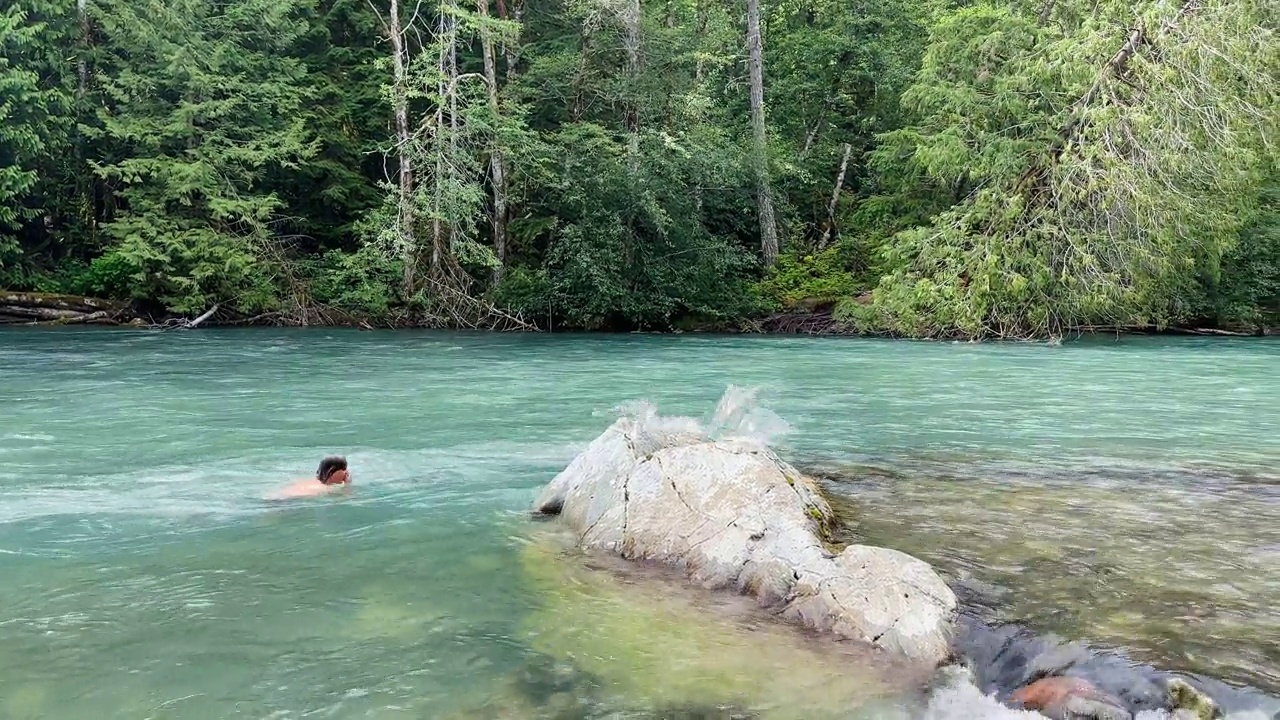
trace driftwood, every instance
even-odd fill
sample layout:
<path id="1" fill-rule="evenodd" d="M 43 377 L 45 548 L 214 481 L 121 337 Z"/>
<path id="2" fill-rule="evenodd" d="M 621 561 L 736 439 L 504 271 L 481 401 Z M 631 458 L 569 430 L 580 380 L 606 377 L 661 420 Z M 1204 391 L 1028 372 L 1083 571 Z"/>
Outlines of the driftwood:
<path id="1" fill-rule="evenodd" d="M 118 311 L 124 309 L 124 304 L 115 301 L 85 296 L 43 293 L 6 291 L 0 290 L 0 305 L 77 311 L 81 313 L 99 311 Z"/>
<path id="2" fill-rule="evenodd" d="M 200 315 L 193 319 L 183 318 L 170 318 L 161 323 L 153 323 L 149 326 L 151 329 L 166 330 L 183 330 L 194 329 L 212 317 L 218 312 L 220 305 L 216 303 L 213 306 Z"/>
<path id="3" fill-rule="evenodd" d="M 1249 331 L 1240 331 L 1215 328 L 1193 327 L 1161 327 L 1153 325 L 1124 325 L 1120 326 L 1098 325 L 1089 325 L 1072 328 L 1072 332 L 1077 335 L 1092 334 L 1102 334 L 1169 335 L 1211 336 L 1240 337 L 1254 337 L 1276 334 L 1267 328 L 1262 327 Z"/>
<path id="4" fill-rule="evenodd" d="M 789 312 L 776 314 L 766 319 L 762 324 L 763 331 L 768 333 L 787 334 L 834 335 L 847 334 L 853 334 L 852 329 L 835 319 L 831 311 L 817 311 L 815 312 Z"/>
<path id="5" fill-rule="evenodd" d="M 215 303 L 211 308 L 190 322 L 185 327 L 191 330 L 207 320 L 217 312 L 220 305 Z"/>
<path id="6" fill-rule="evenodd" d="M 0 324 L 117 324 L 130 316 L 130 309 L 127 304 L 105 299 L 76 295 L 7 291 L 0 290 Z"/>

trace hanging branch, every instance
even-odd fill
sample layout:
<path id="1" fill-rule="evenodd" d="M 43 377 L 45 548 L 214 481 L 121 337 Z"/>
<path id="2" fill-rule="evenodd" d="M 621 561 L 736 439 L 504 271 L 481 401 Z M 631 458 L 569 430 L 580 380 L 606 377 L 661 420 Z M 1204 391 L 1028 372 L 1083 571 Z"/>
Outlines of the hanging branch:
<path id="1" fill-rule="evenodd" d="M 1138 51 L 1151 43 L 1151 36 L 1143 25 L 1139 24 L 1132 29 L 1124 43 L 1111 58 L 1101 67 L 1087 91 L 1073 103 L 1068 113 L 1068 119 L 1060 129 L 1043 162 L 1034 164 L 1021 176 L 1016 187 L 1018 192 L 1034 187 L 1039 187 L 1052 167 L 1056 165 L 1068 146 L 1074 141 L 1083 128 L 1087 111 L 1097 100 L 1101 94 L 1108 78 L 1122 78 L 1126 75 L 1131 60 Z M 1185 0 L 1176 15 L 1163 28 L 1162 35 L 1166 33 L 1186 15 L 1199 5 L 1200 0 Z"/>

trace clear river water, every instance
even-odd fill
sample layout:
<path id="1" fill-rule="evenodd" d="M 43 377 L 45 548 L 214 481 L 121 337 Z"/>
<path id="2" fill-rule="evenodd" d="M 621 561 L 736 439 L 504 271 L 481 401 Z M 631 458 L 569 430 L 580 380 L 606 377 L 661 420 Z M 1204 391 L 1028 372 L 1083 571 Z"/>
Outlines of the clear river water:
<path id="1" fill-rule="evenodd" d="M 600 570 L 554 568 L 526 512 L 537 490 L 613 420 L 616 406 L 644 398 L 666 413 L 705 417 L 729 384 L 760 387 L 766 405 L 791 427 L 775 444 L 786 460 L 836 477 L 829 488 L 853 504 L 852 535 L 922 556 L 979 599 L 990 619 L 1123 650 L 1135 660 L 1280 694 L 1280 340 L 1098 338 L 1057 347 L 769 337 L 505 335 L 252 330 L 177 332 L 0 329 L 0 719 L 654 717 L 730 688 L 803 687 L 804 662 L 821 678 L 841 663 L 828 649 L 759 621 L 753 634 L 717 625 L 717 602 L 659 578 L 598 583 Z M 885 691 L 873 703 L 831 717 L 968 718 L 983 715 L 970 696 L 922 697 Z M 349 495 L 282 503 L 263 498 L 292 479 L 311 475 L 322 454 L 346 453 L 356 482 Z M 795 704 L 776 703 L 762 717 L 819 717 Z"/>

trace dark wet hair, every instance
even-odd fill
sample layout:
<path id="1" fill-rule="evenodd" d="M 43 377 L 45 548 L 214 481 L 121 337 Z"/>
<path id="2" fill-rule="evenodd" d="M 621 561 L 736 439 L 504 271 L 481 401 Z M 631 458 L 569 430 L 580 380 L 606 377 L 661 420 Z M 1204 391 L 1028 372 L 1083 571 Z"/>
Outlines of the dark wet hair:
<path id="1" fill-rule="evenodd" d="M 344 456 L 330 456 L 324 458 L 319 465 L 316 476 L 319 481 L 326 484 L 333 473 L 338 470 L 347 470 L 347 462 Z"/>

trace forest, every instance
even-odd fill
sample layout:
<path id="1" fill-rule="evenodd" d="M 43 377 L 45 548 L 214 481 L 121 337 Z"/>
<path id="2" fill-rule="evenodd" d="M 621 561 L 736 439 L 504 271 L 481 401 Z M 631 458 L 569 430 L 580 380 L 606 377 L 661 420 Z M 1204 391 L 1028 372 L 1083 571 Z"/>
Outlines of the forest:
<path id="1" fill-rule="evenodd" d="M 0 0 L 0 289 L 81 295 L 126 303 L 153 318 L 208 316 L 230 323 L 566 330 L 743 330 L 797 326 L 924 339 L 1049 338 L 1096 330 L 1194 328 L 1251 333 L 1280 325 L 1280 176 L 1277 166 L 1278 4 L 1263 0 L 382 0 Z"/>

